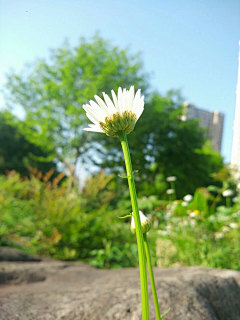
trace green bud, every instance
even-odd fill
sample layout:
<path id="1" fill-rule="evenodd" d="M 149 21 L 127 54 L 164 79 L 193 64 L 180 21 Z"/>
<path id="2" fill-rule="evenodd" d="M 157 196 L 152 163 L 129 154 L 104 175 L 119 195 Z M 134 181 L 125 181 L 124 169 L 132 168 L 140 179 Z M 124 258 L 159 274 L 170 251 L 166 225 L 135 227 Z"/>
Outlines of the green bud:
<path id="1" fill-rule="evenodd" d="M 142 228 L 142 232 L 144 233 L 148 232 L 151 228 L 152 224 L 150 220 L 140 211 L 139 212 L 140 220 Z M 132 215 L 131 224 L 131 230 L 135 235 L 136 231 L 134 218 Z"/>

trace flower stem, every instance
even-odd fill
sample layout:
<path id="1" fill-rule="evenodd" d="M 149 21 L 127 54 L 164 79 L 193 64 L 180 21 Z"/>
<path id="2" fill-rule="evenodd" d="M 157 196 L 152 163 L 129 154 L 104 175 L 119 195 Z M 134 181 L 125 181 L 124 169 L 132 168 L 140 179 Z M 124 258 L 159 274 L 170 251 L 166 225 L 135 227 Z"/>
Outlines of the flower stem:
<path id="1" fill-rule="evenodd" d="M 173 199 L 176 200 L 176 193 L 174 181 L 172 181 L 170 182 L 171 186 L 171 189 L 175 190 L 174 191 Z"/>
<path id="2" fill-rule="evenodd" d="M 142 310 L 142 320 L 149 320 L 149 310 L 148 291 L 147 276 L 146 265 L 146 261 L 144 247 L 144 243 L 143 236 L 140 219 L 136 192 L 134 180 L 130 154 L 126 135 L 126 131 L 120 131 L 119 136 L 121 143 L 123 151 L 128 179 L 129 188 L 134 218 L 136 230 L 136 234 L 138 250 L 139 263 L 140 275 L 141 288 Z"/>
<path id="3" fill-rule="evenodd" d="M 147 260 L 148 269 L 150 278 L 151 285 L 153 297 L 155 309 L 156 315 L 156 320 L 161 320 L 162 318 L 160 311 L 158 300 L 155 283 L 154 278 L 154 276 L 152 266 L 150 253 L 148 241 L 147 237 L 147 233 L 145 233 L 143 234 L 145 249 Z"/>
<path id="4" fill-rule="evenodd" d="M 226 197 L 226 207 L 230 208 L 229 207 L 231 206 L 231 198 L 230 197 Z"/>

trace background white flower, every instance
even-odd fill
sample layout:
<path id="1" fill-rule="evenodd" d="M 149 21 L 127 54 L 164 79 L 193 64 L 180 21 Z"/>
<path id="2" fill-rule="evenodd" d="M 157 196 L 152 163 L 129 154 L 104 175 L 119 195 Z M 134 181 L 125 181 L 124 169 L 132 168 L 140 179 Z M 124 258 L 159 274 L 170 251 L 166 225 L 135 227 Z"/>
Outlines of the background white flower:
<path id="1" fill-rule="evenodd" d="M 231 189 L 228 189 L 222 192 L 223 197 L 229 197 L 233 195 L 234 193 L 235 192 Z"/>
<path id="2" fill-rule="evenodd" d="M 234 197 L 233 199 L 232 197 L 232 201 L 235 203 L 239 201 L 239 198 L 238 197 Z"/>
<path id="3" fill-rule="evenodd" d="M 240 216 L 240 211 L 236 211 L 238 212 L 234 212 L 232 215 L 232 217 L 236 217 Z"/>
<path id="4" fill-rule="evenodd" d="M 166 190 L 166 192 L 169 196 L 170 195 L 175 193 L 175 190 L 173 189 L 170 189 Z"/>
<path id="5" fill-rule="evenodd" d="M 196 225 L 196 220 L 195 219 L 191 219 L 190 222 L 191 227 L 193 227 L 193 229 Z"/>
<path id="6" fill-rule="evenodd" d="M 196 213 L 195 212 L 191 212 L 190 211 L 189 216 L 192 218 L 196 217 Z"/>
<path id="7" fill-rule="evenodd" d="M 217 241 L 225 237 L 223 232 L 219 232 L 221 233 L 215 233 L 215 240 Z"/>
<path id="8" fill-rule="evenodd" d="M 157 233 L 163 236 L 167 236 L 168 234 L 169 233 L 165 230 L 158 230 Z"/>
<path id="9" fill-rule="evenodd" d="M 238 223 L 232 222 L 230 223 L 229 224 L 230 228 L 235 229 L 239 228 L 238 227 Z"/>
<path id="10" fill-rule="evenodd" d="M 184 206 L 185 208 L 188 204 L 188 202 L 184 201 L 182 203 L 183 208 Z"/>
<path id="11" fill-rule="evenodd" d="M 227 226 L 223 226 L 222 228 L 222 232 L 226 233 L 230 231 L 230 228 Z"/>
<path id="12" fill-rule="evenodd" d="M 182 198 L 184 199 L 183 200 L 186 202 L 191 202 L 193 198 L 193 196 L 189 194 L 188 194 Z"/>
<path id="13" fill-rule="evenodd" d="M 108 95 L 103 92 L 104 101 L 99 96 L 95 95 L 96 103 L 92 100 L 89 101 L 89 104 L 83 105 L 83 108 L 86 112 L 87 117 L 94 123 L 88 127 L 83 130 L 97 132 L 103 132 L 112 137 L 118 137 L 118 131 L 126 131 L 127 134 L 133 130 L 135 125 L 137 121 L 141 115 L 144 109 L 144 96 L 141 97 L 141 92 L 140 88 L 134 96 L 134 86 L 130 86 L 130 90 L 118 88 L 118 97 L 113 90 L 111 90 L 113 102 Z"/>
<path id="14" fill-rule="evenodd" d="M 177 177 L 175 176 L 170 176 L 166 178 L 166 181 L 169 182 L 173 182 L 177 180 Z"/>

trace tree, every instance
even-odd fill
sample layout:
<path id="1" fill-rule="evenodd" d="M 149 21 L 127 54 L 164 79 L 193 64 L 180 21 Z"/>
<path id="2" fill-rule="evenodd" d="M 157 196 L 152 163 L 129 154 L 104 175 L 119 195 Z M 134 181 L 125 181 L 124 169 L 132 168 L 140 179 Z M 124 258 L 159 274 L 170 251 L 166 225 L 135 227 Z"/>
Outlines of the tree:
<path id="1" fill-rule="evenodd" d="M 38 60 L 32 66 L 28 67 L 19 75 L 12 73 L 8 75 L 6 88 L 7 92 L 6 98 L 9 109 L 19 105 L 23 107 L 26 114 L 24 121 L 17 123 L 18 130 L 23 134 L 28 141 L 38 146 L 50 154 L 51 159 L 55 158 L 65 164 L 73 175 L 74 168 L 79 157 L 88 157 L 88 164 L 90 159 L 89 155 L 92 142 L 92 135 L 82 130 L 88 121 L 81 106 L 93 98 L 94 93 L 100 95 L 103 91 L 109 94 L 111 89 L 116 90 L 119 86 L 128 87 L 132 84 L 146 92 L 147 84 L 147 75 L 142 72 L 142 63 L 139 54 L 131 55 L 128 49 L 124 50 L 114 46 L 97 35 L 89 42 L 82 38 L 79 45 L 73 48 L 66 44 L 62 47 L 53 51 L 49 60 Z"/>
<path id="2" fill-rule="evenodd" d="M 42 172 L 43 174 L 47 172 L 52 168 L 55 168 L 56 165 L 52 162 L 40 162 L 34 159 L 34 157 L 47 157 L 47 153 L 42 151 L 42 149 L 26 140 L 24 136 L 17 130 L 17 127 L 14 127 L 7 124 L 7 123 L 11 118 L 11 122 L 16 123 L 20 121 L 9 113 L 5 111 L 6 112 L 0 112 L 0 170 L 0 174 L 5 174 L 7 170 L 9 171 L 14 170 L 20 173 L 21 176 L 25 176 L 29 175 L 28 167 L 30 166 Z"/>
<path id="3" fill-rule="evenodd" d="M 204 137 L 204 129 L 200 128 L 197 120 L 187 121 L 185 122 L 181 120 L 183 99 L 178 91 L 170 91 L 164 98 L 157 93 L 153 93 L 146 104 L 144 112 L 137 123 L 135 129 L 129 136 L 129 142 L 130 150 L 132 155 L 133 169 L 139 171 L 136 175 L 138 189 L 143 195 L 148 195 L 165 192 L 167 186 L 165 180 L 167 176 L 177 176 L 177 182 L 176 182 L 178 198 L 188 193 L 194 193 L 196 188 L 209 185 L 213 180 L 211 174 L 220 170 L 223 166 L 223 160 L 219 153 L 215 152 L 210 149 L 209 145 L 205 145 L 206 141 Z M 111 172 L 119 172 L 123 167 L 123 159 L 119 142 L 117 139 L 107 137 L 102 134 L 96 134 L 95 141 L 98 137 L 99 144 L 105 147 L 98 149 L 99 157 L 101 156 L 103 167 L 108 167 Z"/>

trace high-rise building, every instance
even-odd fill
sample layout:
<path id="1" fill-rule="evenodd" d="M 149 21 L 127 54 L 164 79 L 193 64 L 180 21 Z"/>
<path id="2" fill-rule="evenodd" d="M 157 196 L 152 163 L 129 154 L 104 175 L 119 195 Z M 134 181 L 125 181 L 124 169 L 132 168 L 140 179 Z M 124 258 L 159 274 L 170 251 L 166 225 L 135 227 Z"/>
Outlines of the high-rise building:
<path id="1" fill-rule="evenodd" d="M 185 121 L 195 119 L 199 119 L 199 122 L 200 126 L 206 129 L 206 136 L 211 142 L 211 147 L 215 150 L 221 152 L 222 137 L 223 133 L 224 114 L 217 111 L 212 112 L 210 111 L 203 110 L 195 107 L 195 105 L 190 104 L 186 101 L 183 106 L 184 106 L 184 115 L 182 116 L 182 120 Z"/>
<path id="2" fill-rule="evenodd" d="M 238 60 L 239 58 L 238 67 L 238 75 L 236 91 L 236 97 L 235 114 L 233 128 L 232 150 L 231 157 L 231 165 L 236 166 L 240 169 L 240 40 L 239 42 L 239 55 Z"/>

